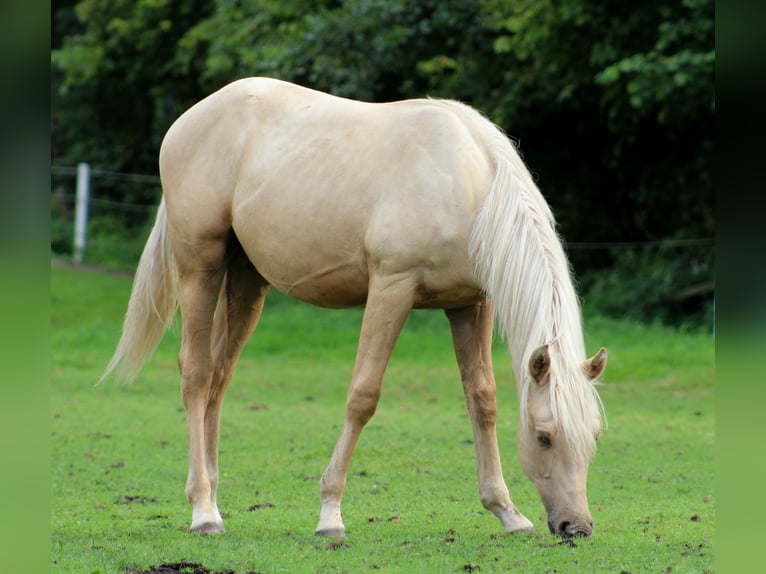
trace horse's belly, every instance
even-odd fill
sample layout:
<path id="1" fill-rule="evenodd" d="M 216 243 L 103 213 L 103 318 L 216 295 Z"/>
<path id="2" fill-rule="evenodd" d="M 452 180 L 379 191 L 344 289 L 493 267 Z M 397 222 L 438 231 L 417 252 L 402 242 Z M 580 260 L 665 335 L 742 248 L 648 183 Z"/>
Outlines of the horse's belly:
<path id="1" fill-rule="evenodd" d="M 276 224 L 276 218 L 266 218 L 252 217 L 245 228 L 236 225 L 234 230 L 249 259 L 264 278 L 278 290 L 290 296 L 322 307 L 341 308 L 363 305 L 366 300 L 369 279 L 362 246 L 347 242 L 335 241 L 330 236 L 318 237 L 310 231 L 315 228 L 307 223 L 302 225 L 296 219 L 282 218 Z"/>
<path id="2" fill-rule="evenodd" d="M 344 308 L 364 305 L 367 299 L 369 279 L 368 273 L 357 265 L 330 265 L 323 267 L 300 269 L 287 265 L 274 266 L 271 259 L 261 258 L 257 254 L 250 258 L 259 271 L 269 283 L 281 292 L 292 297 L 321 307 L 334 308 Z M 433 273 L 418 273 L 420 281 L 416 283 L 413 304 L 414 308 L 457 308 L 466 306 L 485 297 L 480 289 L 472 284 L 460 281 L 444 285 L 441 280 L 432 277 Z"/>
<path id="3" fill-rule="evenodd" d="M 254 263 L 264 277 L 277 289 L 283 293 L 295 298 L 321 307 L 336 308 L 342 308 L 359 306 L 364 304 L 367 298 L 368 280 L 366 274 L 362 273 L 353 266 L 328 267 L 309 270 L 302 272 L 281 267 L 277 270 L 262 272 L 262 266 Z"/>

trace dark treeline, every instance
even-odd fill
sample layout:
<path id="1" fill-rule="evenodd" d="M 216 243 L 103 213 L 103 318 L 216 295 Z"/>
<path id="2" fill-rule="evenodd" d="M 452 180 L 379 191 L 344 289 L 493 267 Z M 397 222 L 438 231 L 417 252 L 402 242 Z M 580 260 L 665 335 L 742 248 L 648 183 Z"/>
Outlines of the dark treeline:
<path id="1" fill-rule="evenodd" d="M 157 173 L 157 152 L 166 128 L 191 104 L 236 78 L 254 75 L 274 76 L 347 97 L 376 101 L 426 96 L 457 98 L 481 110 L 519 142 L 524 156 L 555 212 L 588 308 L 644 320 L 699 324 L 709 321 L 713 290 L 713 247 L 714 225 L 712 175 L 715 92 L 714 4 L 712 0 L 647 0 L 637 3 L 608 0 L 369 0 L 54 0 L 52 7 L 52 159 L 55 166 L 87 161 L 95 168 L 131 173 Z M 110 199 L 148 205 L 158 203 L 158 190 L 115 185 L 102 190 Z"/>

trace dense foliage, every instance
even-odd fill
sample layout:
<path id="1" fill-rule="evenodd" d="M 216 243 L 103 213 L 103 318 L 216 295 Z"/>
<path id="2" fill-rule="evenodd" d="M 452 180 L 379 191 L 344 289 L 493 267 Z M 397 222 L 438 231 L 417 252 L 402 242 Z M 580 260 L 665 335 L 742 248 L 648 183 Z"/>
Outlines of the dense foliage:
<path id="1" fill-rule="evenodd" d="M 712 0 L 649 0 L 636 4 L 605 0 L 294 0 L 62 0 L 53 2 L 52 74 L 53 104 L 52 147 L 54 165 L 72 165 L 87 159 L 95 168 L 155 174 L 157 151 L 166 127 L 188 106 L 233 79 L 253 75 L 275 76 L 345 96 L 377 101 L 428 95 L 460 99 L 482 110 L 517 140 L 543 192 L 554 207 L 586 300 L 593 289 L 596 300 L 611 299 L 603 308 L 644 319 L 656 317 L 669 321 L 704 320 L 712 299 L 714 214 L 711 170 L 714 126 L 714 5 Z M 153 205 L 159 189 L 113 185 L 100 190 L 111 199 Z"/>

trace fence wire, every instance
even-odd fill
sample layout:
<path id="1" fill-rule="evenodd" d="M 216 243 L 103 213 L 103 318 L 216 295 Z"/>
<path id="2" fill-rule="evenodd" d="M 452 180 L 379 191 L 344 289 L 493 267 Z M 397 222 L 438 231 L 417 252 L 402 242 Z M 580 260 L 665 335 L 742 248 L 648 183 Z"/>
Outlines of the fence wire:
<path id="1" fill-rule="evenodd" d="M 603 241 L 595 242 L 563 241 L 567 250 L 601 250 L 644 249 L 661 247 L 668 248 L 679 248 L 713 246 L 715 242 L 714 238 L 684 238 L 680 239 L 671 239 L 636 241 Z M 96 169 L 91 169 L 90 174 L 91 178 L 122 182 L 141 183 L 160 185 L 161 181 L 159 175 L 126 173 Z M 157 207 L 154 206 L 110 200 L 91 196 L 88 201 L 92 205 L 123 211 L 150 213 Z M 51 175 L 77 177 L 77 167 L 65 166 L 51 166 Z M 74 202 L 77 197 L 72 193 L 57 193 L 56 196 L 61 199 Z"/>

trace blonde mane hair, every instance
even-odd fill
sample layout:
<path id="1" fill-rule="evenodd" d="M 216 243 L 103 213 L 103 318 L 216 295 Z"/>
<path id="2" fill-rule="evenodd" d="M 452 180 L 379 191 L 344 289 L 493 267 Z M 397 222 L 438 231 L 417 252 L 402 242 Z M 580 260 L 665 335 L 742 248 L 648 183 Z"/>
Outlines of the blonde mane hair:
<path id="1" fill-rule="evenodd" d="M 494 164 L 494 176 L 490 191 L 476 217 L 470 239 L 469 249 L 486 294 L 494 303 L 497 327 L 508 343 L 519 396 L 520 420 L 532 425 L 526 403 L 532 381 L 527 366 L 532 352 L 541 345 L 548 345 L 551 360 L 550 407 L 557 427 L 579 455 L 586 458 L 591 456 L 595 448 L 592 421 L 603 420 L 603 407 L 594 382 L 589 380 L 582 365 L 586 359 L 579 303 L 574 286 L 570 267 L 557 232 L 552 211 L 532 179 L 515 146 L 499 128 L 475 110 L 458 102 L 444 101 L 467 120 L 467 127 L 485 144 Z"/>

